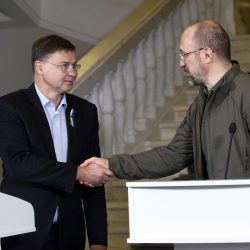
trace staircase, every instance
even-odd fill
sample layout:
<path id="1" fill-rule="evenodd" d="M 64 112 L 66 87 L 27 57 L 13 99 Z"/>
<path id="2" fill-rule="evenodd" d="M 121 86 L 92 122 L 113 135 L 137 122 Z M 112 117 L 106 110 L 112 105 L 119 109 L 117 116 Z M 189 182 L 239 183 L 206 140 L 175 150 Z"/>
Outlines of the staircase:
<path id="1" fill-rule="evenodd" d="M 108 212 L 108 234 L 109 250 L 126 250 L 131 248 L 126 242 L 129 234 L 128 225 L 128 198 L 126 184 L 126 180 L 121 180 L 114 178 L 106 187 L 107 210 Z"/>
<path id="2" fill-rule="evenodd" d="M 113 180 L 106 185 L 106 195 L 108 212 L 109 232 L 109 250 L 122 250 L 157 249 L 163 249 L 168 250 L 173 249 L 172 245 L 166 246 L 156 245 L 152 246 L 142 245 L 129 245 L 126 243 L 129 236 L 128 219 L 128 198 L 127 194 L 126 181 L 121 179 L 113 178 Z M 152 130 L 147 133 L 147 137 L 144 143 L 144 148 L 141 150 L 147 150 L 157 146 L 168 144 L 174 135 L 176 130 L 186 113 L 189 104 L 197 93 L 197 89 L 193 90 L 187 84 L 177 88 L 175 96 L 166 98 L 166 108 L 158 110 L 158 115 L 156 119 L 146 126 Z M 179 173 L 169 177 L 161 178 L 161 180 L 171 180 L 187 174 L 187 170 L 184 170 Z M 137 137 L 143 137 L 144 133 L 143 133 Z M 184 93 L 187 98 L 183 98 Z"/>
<path id="3" fill-rule="evenodd" d="M 243 71 L 250 73 L 250 35 L 240 35 L 242 36 L 237 36 L 233 38 L 232 39 L 231 47 L 232 57 L 235 61 L 236 59 L 240 64 Z"/>
<path id="4" fill-rule="evenodd" d="M 137 151 L 147 150 L 157 146 L 167 145 L 173 137 L 178 126 L 184 117 L 190 104 L 198 93 L 198 88 L 189 86 L 190 85 L 186 84 L 176 88 L 175 95 L 172 97 L 166 97 L 166 104 L 164 108 L 159 108 L 157 112 L 157 118 L 153 121 L 149 121 L 147 125 L 147 132 L 138 135 L 139 146 L 132 151 Z M 109 249 L 112 250 L 161 250 L 159 249 L 170 250 L 174 248 L 171 244 L 163 246 L 161 245 L 130 245 L 126 243 L 129 236 L 128 217 L 128 199 L 127 194 L 126 181 L 115 178 L 111 182 L 106 185 L 107 206 L 108 210 L 109 234 Z M 250 35 L 245 35 L 243 36 L 239 36 L 232 38 L 232 58 L 240 62 L 242 70 L 250 73 Z M 169 177 L 161 178 L 161 180 L 171 180 L 187 176 L 188 172 L 186 169 L 179 173 Z"/>
<path id="5" fill-rule="evenodd" d="M 152 250 L 150 249 L 159 250 L 161 249 L 168 250 L 174 249 L 171 244 L 167 246 L 157 245 L 152 246 L 150 245 L 139 245 L 141 244 L 130 245 L 126 243 L 129 236 L 128 207 L 128 198 L 126 184 L 126 180 L 124 180 L 113 178 L 113 180 L 106 185 L 106 194 L 108 214 L 109 232 L 109 250 Z M 198 89 L 193 90 L 187 84 L 177 88 L 175 96 L 166 98 L 166 108 L 160 110 L 156 120 L 162 120 L 156 126 L 157 130 L 153 128 L 155 125 L 153 121 L 147 126 L 152 129 L 144 143 L 144 148 L 141 150 L 147 150 L 154 147 L 168 144 L 174 135 L 177 127 L 185 116 L 188 106 L 191 101 L 197 93 Z M 187 170 L 184 170 L 179 173 L 168 177 L 161 178 L 158 180 L 170 180 L 181 177 L 183 175 L 187 175 Z M 184 93 L 187 93 L 186 98 L 183 98 Z"/>

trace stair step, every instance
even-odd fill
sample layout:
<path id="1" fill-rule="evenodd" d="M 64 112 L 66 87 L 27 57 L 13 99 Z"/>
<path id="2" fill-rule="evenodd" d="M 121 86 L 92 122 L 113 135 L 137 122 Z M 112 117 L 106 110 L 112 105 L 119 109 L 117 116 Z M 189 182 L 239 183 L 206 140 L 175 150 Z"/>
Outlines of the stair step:
<path id="1" fill-rule="evenodd" d="M 130 249 L 130 247 L 127 243 L 127 239 L 129 236 L 128 214 L 128 203 L 126 202 L 107 202 L 108 225 L 108 233 L 109 249 L 120 250 L 125 250 Z"/>
<path id="2" fill-rule="evenodd" d="M 241 62 L 250 62 L 250 48 L 242 50 L 232 52 L 232 58 L 235 60 L 237 60 Z"/>
<path id="3" fill-rule="evenodd" d="M 156 147 L 161 146 L 163 146 L 168 145 L 171 140 L 171 139 L 167 140 L 162 140 L 150 141 L 146 141 L 145 144 L 145 150 L 149 150 Z"/>
<path id="4" fill-rule="evenodd" d="M 164 122 L 166 123 L 161 123 L 159 126 L 161 140 L 163 140 L 170 141 L 173 137 L 175 135 L 176 131 L 179 126 L 179 122 Z"/>
<path id="5" fill-rule="evenodd" d="M 242 50 L 249 49 L 249 47 L 250 35 L 238 35 L 238 36 L 231 38 L 231 51 L 233 52 L 238 50 Z"/>
<path id="6" fill-rule="evenodd" d="M 120 210 L 127 209 L 128 207 L 128 206 L 127 202 L 107 202 L 107 208 L 111 210 Z"/>
<path id="7" fill-rule="evenodd" d="M 179 122 L 174 122 L 168 121 L 170 122 L 164 122 L 160 123 L 159 128 L 162 129 L 160 128 L 166 129 L 173 130 L 178 128 L 180 124 Z"/>
<path id="8" fill-rule="evenodd" d="M 249 73 L 250 71 L 250 45 L 249 47 L 250 41 L 250 35 L 239 35 L 241 36 L 237 36 L 231 39 L 231 49 L 232 59 L 239 61 L 242 70 Z"/>
<path id="9" fill-rule="evenodd" d="M 124 233 L 122 234 L 109 234 L 108 237 L 108 249 L 111 250 L 126 250 L 131 249 L 131 246 L 127 243 L 127 239 L 129 236 L 129 234 L 128 233 Z"/>
<path id="10" fill-rule="evenodd" d="M 128 203 L 126 202 L 107 202 L 107 207 L 108 219 L 109 223 L 113 223 L 114 222 L 119 223 L 123 223 L 125 220 L 127 223 L 128 219 Z"/>
<path id="11" fill-rule="evenodd" d="M 109 229 L 108 230 L 110 234 L 121 234 L 128 233 L 129 229 L 128 221 L 123 221 L 125 222 L 109 222 L 108 227 Z"/>
<path id="12" fill-rule="evenodd" d="M 186 115 L 186 114 L 188 110 L 188 105 L 183 105 L 185 106 L 175 106 L 173 107 L 174 119 L 175 122 L 182 122 L 182 121 Z"/>
<path id="13" fill-rule="evenodd" d="M 187 105 L 190 106 L 191 102 L 192 103 L 199 93 L 199 88 L 194 86 L 192 89 L 188 90 L 187 91 L 186 97 L 187 101 Z"/>
<path id="14" fill-rule="evenodd" d="M 240 62 L 241 70 L 245 72 L 250 73 L 250 62 L 245 63 L 243 62 L 244 63 Z"/>
<path id="15" fill-rule="evenodd" d="M 126 185 L 126 180 L 120 179 L 114 177 L 114 178 L 105 185 L 106 195 L 106 199 L 109 203 L 109 201 L 120 202 L 127 202 L 128 198 L 128 195 Z"/>

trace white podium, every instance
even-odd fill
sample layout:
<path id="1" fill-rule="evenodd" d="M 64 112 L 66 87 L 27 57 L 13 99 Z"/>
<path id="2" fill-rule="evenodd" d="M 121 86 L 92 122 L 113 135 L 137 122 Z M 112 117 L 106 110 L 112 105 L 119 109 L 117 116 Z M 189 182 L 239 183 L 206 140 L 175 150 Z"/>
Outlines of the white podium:
<path id="1" fill-rule="evenodd" d="M 0 238 L 30 232 L 35 231 L 35 225 L 34 212 L 33 208 L 31 204 L 18 198 L 2 193 L 0 193 Z"/>
<path id="2" fill-rule="evenodd" d="M 173 243 L 175 250 L 194 250 L 221 249 L 241 250 L 250 249 L 250 180 L 212 180 L 207 181 L 180 181 L 158 182 L 127 182 L 129 207 L 129 226 L 130 236 L 127 241 L 130 243 Z"/>

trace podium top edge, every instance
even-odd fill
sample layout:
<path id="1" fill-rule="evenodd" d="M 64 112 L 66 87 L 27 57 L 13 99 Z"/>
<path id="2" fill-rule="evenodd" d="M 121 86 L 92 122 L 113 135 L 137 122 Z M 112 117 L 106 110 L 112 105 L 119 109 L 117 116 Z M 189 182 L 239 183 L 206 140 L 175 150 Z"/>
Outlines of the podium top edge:
<path id="1" fill-rule="evenodd" d="M 134 181 L 126 182 L 126 187 L 145 187 L 143 188 L 150 187 L 188 187 L 203 186 L 201 187 L 210 186 L 250 186 L 250 180 L 248 179 L 237 179 L 233 180 L 196 180 L 176 181 Z"/>

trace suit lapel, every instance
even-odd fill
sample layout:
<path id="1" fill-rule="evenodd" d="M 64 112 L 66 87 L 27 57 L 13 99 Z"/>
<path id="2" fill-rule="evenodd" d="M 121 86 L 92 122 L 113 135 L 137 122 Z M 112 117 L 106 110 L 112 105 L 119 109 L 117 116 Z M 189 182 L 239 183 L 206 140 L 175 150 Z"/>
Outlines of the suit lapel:
<path id="1" fill-rule="evenodd" d="M 67 158 L 71 163 L 74 152 L 80 149 L 78 149 L 79 137 L 79 130 L 82 130 L 84 125 L 81 121 L 80 115 L 81 111 L 79 105 L 76 101 L 70 94 L 66 94 L 67 105 L 66 114 L 66 121 L 68 136 L 68 151 Z M 72 112 L 74 112 L 74 113 L 73 117 L 71 117 Z"/>
<path id="2" fill-rule="evenodd" d="M 25 92 L 31 105 L 34 110 L 33 114 L 34 120 L 34 124 L 41 133 L 42 140 L 43 140 L 52 158 L 52 159 L 56 159 L 56 158 L 53 141 L 51 134 L 50 128 L 48 123 L 47 118 L 39 98 L 37 94 L 35 89 L 34 84 L 29 88 L 25 91 Z"/>
<path id="3" fill-rule="evenodd" d="M 67 105 L 66 114 L 65 112 L 66 118 L 66 122 L 68 137 L 68 146 L 67 161 L 70 161 L 71 155 L 72 146 L 74 145 L 74 140 L 75 142 L 74 135 L 74 130 L 76 129 L 75 118 L 76 117 L 72 118 L 71 115 L 71 111 L 76 109 L 73 106 L 70 96 L 67 93 L 66 95 Z M 74 128 L 72 123 L 72 122 L 74 123 Z M 71 120 L 74 119 L 73 121 Z"/>

